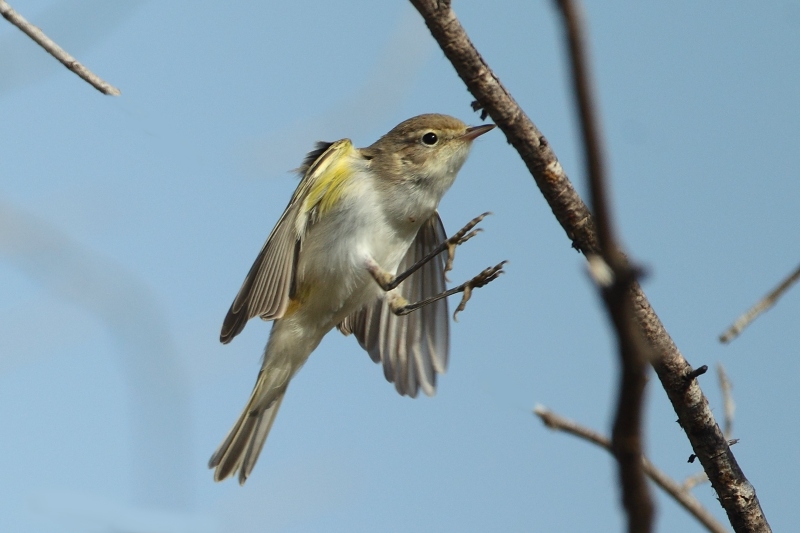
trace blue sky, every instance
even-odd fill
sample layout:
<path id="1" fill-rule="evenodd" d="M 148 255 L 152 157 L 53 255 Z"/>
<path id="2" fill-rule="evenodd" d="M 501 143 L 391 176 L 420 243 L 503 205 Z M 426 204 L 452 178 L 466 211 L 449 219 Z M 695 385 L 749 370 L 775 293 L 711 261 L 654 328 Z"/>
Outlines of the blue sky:
<path id="1" fill-rule="evenodd" d="M 239 414 L 254 381 L 270 326 L 254 320 L 230 346 L 218 344 L 219 325 L 242 280 L 297 183 L 291 172 L 315 141 L 348 137 L 365 147 L 401 120 L 423 112 L 447 113 L 478 125 L 469 95 L 413 10 L 406 2 L 292 2 L 184 3 L 19 0 L 12 5 L 97 73 L 122 90 L 120 98 L 104 97 L 59 65 L 8 23 L 0 24 L 0 413 L 4 437 L 0 441 L 0 530 L 17 532 L 154 531 L 162 532 L 281 531 L 615 531 L 622 527 L 612 459 L 596 447 L 544 428 L 530 413 L 537 402 L 599 430 L 610 428 L 616 380 L 614 342 L 580 256 L 573 250 L 520 160 L 498 130 L 481 138 L 439 211 L 451 233 L 482 211 L 493 211 L 482 234 L 460 249 L 451 280 L 461 280 L 502 259 L 509 259 L 505 276 L 477 293 L 451 329 L 451 364 L 434 398 L 401 398 L 353 339 L 331 332 L 293 382 L 258 465 L 244 489 L 232 481 L 216 484 L 204 464 Z M 800 431 L 796 423 L 800 292 L 791 292 L 729 347 L 718 344 L 716 335 L 797 265 L 800 218 L 800 6 L 788 0 L 734 8 L 721 2 L 652 4 L 618 1 L 588 5 L 592 51 L 620 231 L 631 255 L 649 269 L 645 293 L 692 365 L 724 363 L 734 384 L 736 458 L 755 486 L 773 529 L 785 530 L 800 520 L 800 510 L 789 497 L 800 471 Z M 560 33 L 551 2 L 462 2 L 454 9 L 486 60 L 546 136 L 580 191 L 585 187 Z M 691 450 L 654 375 L 647 396 L 647 447 L 652 461 L 679 480 L 698 470 L 686 462 Z M 687 514 L 657 492 L 661 531 L 700 531 Z M 717 379 L 710 373 L 700 379 L 716 415 L 723 415 Z M 707 484 L 694 492 L 720 520 L 726 519 Z"/>

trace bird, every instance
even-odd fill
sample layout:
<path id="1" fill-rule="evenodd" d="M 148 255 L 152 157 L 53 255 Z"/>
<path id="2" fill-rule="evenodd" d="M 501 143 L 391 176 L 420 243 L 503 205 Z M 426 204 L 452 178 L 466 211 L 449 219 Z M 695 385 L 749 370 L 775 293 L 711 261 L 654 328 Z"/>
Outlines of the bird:
<path id="1" fill-rule="evenodd" d="M 286 208 L 251 267 L 224 320 L 219 340 L 226 345 L 242 331 L 249 319 L 257 316 L 273 323 L 255 385 L 243 412 L 208 462 L 216 482 L 237 474 L 241 486 L 251 474 L 291 380 L 328 332 L 336 328 L 346 335 L 353 334 L 375 363 L 382 363 L 385 376 L 401 395 L 415 397 L 420 389 L 427 395 L 434 395 L 437 375 L 446 372 L 449 347 L 449 317 L 446 296 L 463 292 L 461 310 L 473 288 L 481 287 L 501 274 L 503 263 L 486 269 L 468 282 L 447 291 L 445 273 L 451 266 L 455 248 L 479 232 L 474 227 L 487 213 L 477 217 L 448 240 L 437 207 L 466 160 L 474 140 L 495 127 L 492 123 L 469 128 L 462 120 L 443 114 L 424 114 L 403 121 L 370 146 L 356 149 L 350 139 L 317 143 L 297 170 L 301 179 Z"/>

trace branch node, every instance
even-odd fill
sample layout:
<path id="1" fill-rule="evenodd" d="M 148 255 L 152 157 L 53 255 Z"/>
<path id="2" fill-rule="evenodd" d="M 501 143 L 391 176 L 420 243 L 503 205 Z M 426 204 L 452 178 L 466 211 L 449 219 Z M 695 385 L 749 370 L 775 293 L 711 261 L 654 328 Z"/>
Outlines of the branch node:
<path id="1" fill-rule="evenodd" d="M 688 383 L 700 376 L 706 373 L 708 369 L 708 365 L 703 365 L 693 370 L 684 376 L 684 380 Z"/>
<path id="2" fill-rule="evenodd" d="M 474 100 L 470 104 L 474 112 L 476 112 L 480 111 L 480 120 L 484 120 L 488 117 L 488 113 L 480 102 L 476 100 Z"/>

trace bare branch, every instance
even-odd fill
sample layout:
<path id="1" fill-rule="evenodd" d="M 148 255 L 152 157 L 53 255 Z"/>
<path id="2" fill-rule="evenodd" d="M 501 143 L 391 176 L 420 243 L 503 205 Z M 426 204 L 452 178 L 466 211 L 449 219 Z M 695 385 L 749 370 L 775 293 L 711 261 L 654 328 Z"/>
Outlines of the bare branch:
<path id="1" fill-rule="evenodd" d="M 647 380 L 647 365 L 649 350 L 641 335 L 634 316 L 630 290 L 636 275 L 620 248 L 619 240 L 615 233 L 608 196 L 608 185 L 597 109 L 586 50 L 585 27 L 581 5 L 571 0 L 557 0 L 562 15 L 572 70 L 572 81 L 578 108 L 585 152 L 586 171 L 589 180 L 592 206 L 596 217 L 598 238 L 603 259 L 612 273 L 612 284 L 598 284 L 618 339 L 621 373 L 617 405 L 612 434 L 612 449 L 619 466 L 619 478 L 623 503 L 628 519 L 628 532 L 646 533 L 652 530 L 654 506 L 642 467 L 643 443 L 641 426 L 644 393 Z"/>
<path id="2" fill-rule="evenodd" d="M 714 533 L 726 533 L 727 529 L 714 518 L 711 514 L 691 493 L 654 465 L 642 454 L 641 463 L 644 473 L 679 504 L 696 518 L 705 528 Z M 611 443 L 608 438 L 601 434 L 557 414 L 542 406 L 537 406 L 533 411 L 542 421 L 549 428 L 566 432 L 595 444 L 613 454 Z"/>
<path id="3" fill-rule="evenodd" d="M 719 338 L 720 343 L 728 343 L 733 340 L 761 314 L 773 306 L 777 301 L 800 277 L 800 265 L 774 289 L 758 302 L 749 310 L 738 318 Z"/>
<path id="4" fill-rule="evenodd" d="M 599 253 L 598 240 L 593 219 L 588 209 L 575 190 L 546 139 L 511 96 L 477 51 L 446 0 L 410 0 L 423 17 L 432 35 L 482 109 L 488 113 L 520 155 L 559 222 L 576 248 L 587 256 Z M 771 531 L 762 510 L 754 489 L 742 472 L 696 380 L 684 380 L 693 369 L 677 348 L 652 308 L 640 287 L 635 282 L 631 290 L 635 304 L 635 315 L 654 354 L 652 364 L 678 416 L 679 421 L 710 480 L 735 530 L 744 532 Z"/>
<path id="5" fill-rule="evenodd" d="M 66 67 L 101 92 L 107 95 L 117 96 L 121 94 L 120 90 L 106 82 L 89 70 L 43 33 L 40 29 L 29 22 L 12 8 L 6 1 L 0 0 L 0 14 L 32 39 Z"/>

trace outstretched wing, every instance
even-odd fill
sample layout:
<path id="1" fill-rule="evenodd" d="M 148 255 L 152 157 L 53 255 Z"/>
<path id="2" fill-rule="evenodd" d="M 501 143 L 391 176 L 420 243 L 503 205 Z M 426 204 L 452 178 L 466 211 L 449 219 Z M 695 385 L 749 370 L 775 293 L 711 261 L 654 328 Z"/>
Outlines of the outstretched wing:
<path id="1" fill-rule="evenodd" d="M 348 138 L 333 143 L 318 143 L 315 150 L 310 152 L 298 170 L 303 176 L 288 205 L 260 252 L 245 279 L 224 320 L 220 336 L 221 343 L 228 343 L 241 332 L 250 318 L 258 316 L 265 320 L 280 318 L 285 312 L 293 293 L 297 259 L 309 218 L 316 211 L 315 207 L 325 196 L 330 172 L 342 166 L 334 163 L 354 149 Z M 308 205 L 308 200 L 313 200 L 314 205 Z"/>
<path id="2" fill-rule="evenodd" d="M 449 335 L 448 308 L 446 299 L 442 299 L 404 316 L 396 316 L 390 309 L 386 299 L 381 298 L 345 319 L 338 327 L 345 335 L 353 333 L 361 345 L 375 362 L 382 362 L 386 379 L 394 384 L 399 394 L 415 397 L 420 387 L 429 396 L 435 393 L 436 375 L 446 372 L 449 347 Z M 426 264 L 399 285 L 398 289 L 403 297 L 411 303 L 445 291 L 444 260 L 441 254 Z M 421 227 L 414 241 L 398 268 L 398 273 L 405 271 L 446 239 L 446 233 L 437 212 Z"/>

